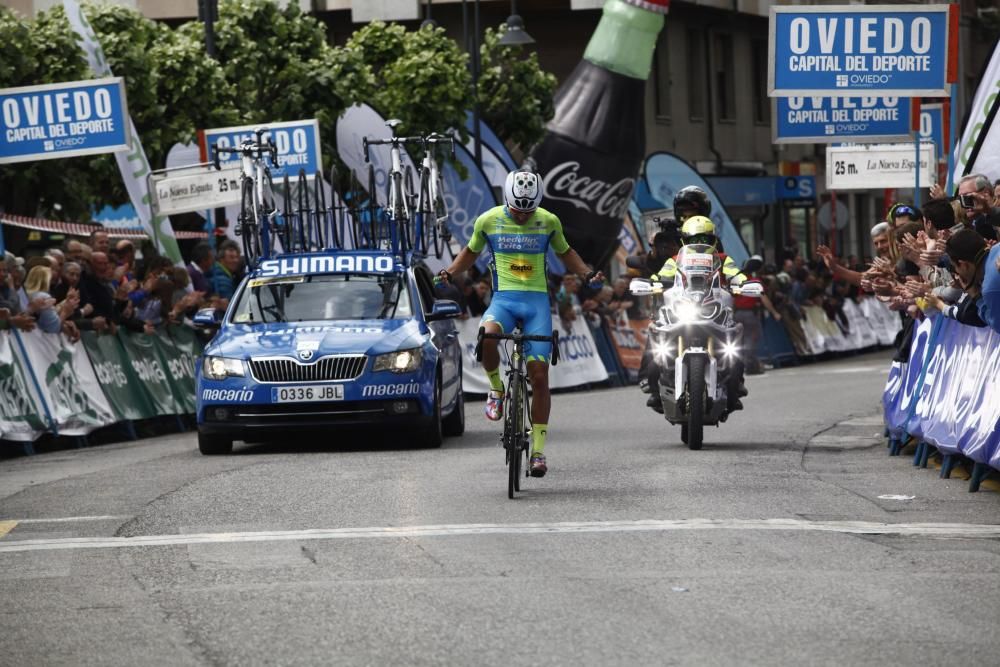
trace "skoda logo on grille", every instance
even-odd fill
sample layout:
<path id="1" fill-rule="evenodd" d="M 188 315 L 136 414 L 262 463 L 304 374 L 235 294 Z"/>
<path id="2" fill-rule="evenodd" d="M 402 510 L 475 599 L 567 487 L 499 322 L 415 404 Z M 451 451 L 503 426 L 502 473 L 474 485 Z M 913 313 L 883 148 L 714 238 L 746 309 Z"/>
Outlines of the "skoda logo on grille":
<path id="1" fill-rule="evenodd" d="M 307 361 L 311 359 L 313 355 L 313 350 L 307 349 L 303 349 L 298 351 L 299 356 L 303 361 Z"/>

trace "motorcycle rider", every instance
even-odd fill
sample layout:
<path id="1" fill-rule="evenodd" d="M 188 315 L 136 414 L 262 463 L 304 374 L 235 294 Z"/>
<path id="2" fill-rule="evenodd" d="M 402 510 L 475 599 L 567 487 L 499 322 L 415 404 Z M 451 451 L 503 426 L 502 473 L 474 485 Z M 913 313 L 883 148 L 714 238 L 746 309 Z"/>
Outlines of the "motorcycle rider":
<path id="1" fill-rule="evenodd" d="M 721 271 L 727 284 L 738 286 L 745 282 L 746 278 L 731 258 L 718 250 L 719 242 L 714 223 L 708 218 L 702 215 L 694 215 L 686 218 L 681 227 L 681 235 L 684 246 L 694 244 L 710 246 L 722 265 Z M 728 392 L 729 411 L 742 409 L 741 397 L 748 394 L 743 381 L 743 360 L 737 360 L 730 369 L 733 374 L 730 379 L 735 390 Z M 663 412 L 662 401 L 658 387 L 662 369 L 655 359 L 649 365 L 646 376 L 650 390 L 650 397 L 647 401 L 647 406 L 658 412 Z M 677 263 L 674 258 L 670 258 L 653 278 L 671 286 L 678 271 Z M 724 289 L 714 296 L 725 308 L 732 309 L 732 295 Z M 647 340 L 647 347 L 651 344 Z"/>

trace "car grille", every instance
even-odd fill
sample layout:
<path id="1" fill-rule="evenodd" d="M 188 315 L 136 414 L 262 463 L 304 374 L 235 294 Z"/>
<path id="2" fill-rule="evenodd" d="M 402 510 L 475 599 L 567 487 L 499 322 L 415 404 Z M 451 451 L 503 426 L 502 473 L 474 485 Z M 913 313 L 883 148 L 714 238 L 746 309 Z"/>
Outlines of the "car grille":
<path id="1" fill-rule="evenodd" d="M 254 358 L 249 361 L 252 376 L 258 382 L 270 383 L 285 382 L 316 382 L 354 380 L 363 372 L 368 358 L 364 355 L 340 355 L 323 357 L 313 362 L 304 364 L 289 358 Z"/>

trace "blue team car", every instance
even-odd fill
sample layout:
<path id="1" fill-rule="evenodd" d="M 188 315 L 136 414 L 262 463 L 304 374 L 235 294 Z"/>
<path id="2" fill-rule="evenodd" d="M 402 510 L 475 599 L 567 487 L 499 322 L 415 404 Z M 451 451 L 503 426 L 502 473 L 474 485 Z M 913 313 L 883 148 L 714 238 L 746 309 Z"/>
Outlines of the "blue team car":
<path id="1" fill-rule="evenodd" d="M 406 442 L 429 447 L 440 446 L 444 435 L 460 435 L 465 431 L 461 352 L 454 320 L 461 312 L 455 301 L 436 299 L 430 271 L 422 263 L 407 267 L 388 251 L 341 251 L 279 256 L 261 261 L 238 287 L 224 316 L 211 310 L 199 312 L 196 324 L 220 327 L 196 365 L 198 442 L 202 455 L 230 454 L 234 441 L 285 441 L 296 432 L 306 431 L 333 435 L 337 426 L 404 427 Z"/>

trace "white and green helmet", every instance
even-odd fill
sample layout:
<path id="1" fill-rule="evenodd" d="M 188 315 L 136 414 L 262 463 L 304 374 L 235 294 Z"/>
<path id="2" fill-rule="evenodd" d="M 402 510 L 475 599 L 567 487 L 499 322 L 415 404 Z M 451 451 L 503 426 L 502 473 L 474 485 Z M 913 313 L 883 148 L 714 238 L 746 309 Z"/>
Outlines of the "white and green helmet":
<path id="1" fill-rule="evenodd" d="M 532 171 L 521 169 L 509 172 L 506 178 L 504 188 L 504 200 L 508 208 L 524 212 L 529 212 L 537 209 L 542 199 L 544 187 L 541 178 Z"/>

